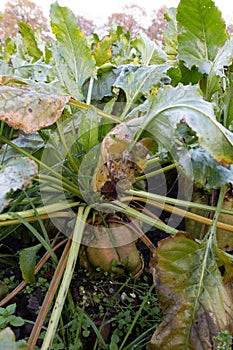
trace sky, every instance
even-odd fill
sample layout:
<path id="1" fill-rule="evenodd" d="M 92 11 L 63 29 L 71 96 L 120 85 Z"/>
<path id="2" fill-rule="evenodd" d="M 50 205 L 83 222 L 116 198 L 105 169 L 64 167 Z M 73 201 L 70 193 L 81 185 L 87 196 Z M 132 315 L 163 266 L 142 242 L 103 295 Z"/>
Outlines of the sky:
<path id="1" fill-rule="evenodd" d="M 145 8 L 149 12 L 152 10 L 158 10 L 161 6 L 165 5 L 168 7 L 177 7 L 179 0 L 143 0 L 114 0 L 116 1 L 107 0 L 58 0 L 58 3 L 62 6 L 67 6 L 76 14 L 82 15 L 89 19 L 95 21 L 95 23 L 105 22 L 108 16 L 115 12 L 119 12 L 125 5 L 136 4 Z M 227 23 L 233 23 L 233 0 L 214 0 L 215 3 L 219 8 L 222 12 L 223 16 Z M 45 15 L 48 17 L 50 5 L 56 1 L 54 0 L 29 0 L 34 2 L 38 5 L 43 9 Z M 4 11 L 4 7 L 8 0 L 0 0 L 0 11 Z"/>

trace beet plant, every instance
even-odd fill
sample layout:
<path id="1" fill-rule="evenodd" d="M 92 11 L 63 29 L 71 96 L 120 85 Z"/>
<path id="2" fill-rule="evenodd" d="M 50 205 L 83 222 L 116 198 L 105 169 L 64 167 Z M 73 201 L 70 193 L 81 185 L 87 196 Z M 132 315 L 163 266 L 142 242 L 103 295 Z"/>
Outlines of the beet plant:
<path id="1" fill-rule="evenodd" d="M 233 167 L 233 132 L 232 78 L 233 41 L 226 31 L 226 26 L 220 12 L 212 0 L 181 0 L 177 8 L 168 9 L 165 15 L 167 23 L 162 44 L 151 40 L 141 31 L 133 39 L 119 27 L 112 29 L 110 33 L 102 38 L 95 34 L 86 38 L 77 25 L 74 14 L 68 9 L 55 3 L 51 5 L 50 16 L 53 36 L 50 43 L 42 41 L 26 23 L 19 22 L 20 32 L 16 39 L 10 38 L 2 45 L 0 99 L 0 159 L 1 163 L 0 176 L 0 240 L 22 234 L 22 227 L 34 238 L 34 246 L 20 250 L 19 263 L 25 283 L 32 283 L 40 267 L 51 255 L 56 270 L 28 342 L 29 349 L 33 349 L 55 294 L 58 290 L 42 346 L 43 350 L 52 348 L 59 321 L 74 273 L 77 260 L 93 275 L 100 266 L 102 271 L 115 274 L 115 279 L 127 275 L 136 280 L 145 273 L 145 261 L 137 246 L 138 241 L 142 241 L 150 252 L 150 269 L 163 313 L 163 318 L 147 345 L 147 349 L 217 349 L 219 334 L 233 335 L 232 287 L 233 261 L 232 257 L 233 245 L 232 204 L 226 209 L 223 203 L 232 199 Z M 130 344 L 126 345 L 129 334 L 122 340 L 107 342 L 96 329 L 100 347 L 106 349 L 130 349 Z M 159 242 L 157 247 L 147 233 L 152 227 L 162 231 L 168 236 Z M 166 183 L 172 179 L 176 187 L 176 197 L 170 195 Z M 36 267 L 38 253 L 43 248 L 47 252 Z M 195 193 L 200 193 L 208 199 L 195 201 Z M 61 258 L 54 251 L 65 244 Z M 12 298 L 10 293 L 0 302 L 2 306 Z M 140 317 L 138 313 L 130 332 Z M 170 214 L 163 220 L 164 212 Z M 184 218 L 187 226 L 183 227 Z"/>

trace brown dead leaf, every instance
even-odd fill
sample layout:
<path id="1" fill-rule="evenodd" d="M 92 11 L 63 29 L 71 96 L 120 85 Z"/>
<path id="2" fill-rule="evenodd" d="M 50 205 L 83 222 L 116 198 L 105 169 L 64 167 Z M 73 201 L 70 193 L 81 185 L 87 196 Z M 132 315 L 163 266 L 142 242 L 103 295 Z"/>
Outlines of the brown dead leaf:
<path id="1" fill-rule="evenodd" d="M 66 104 L 70 98 L 69 96 L 60 96 L 53 94 L 49 94 L 42 92 L 34 91 L 24 86 L 22 87 L 0 86 L 0 120 L 3 121 L 15 129 L 19 129 L 27 133 L 34 132 L 51 125 L 56 122 L 61 115 Z"/>
<path id="2" fill-rule="evenodd" d="M 152 144 L 152 140 L 148 138 L 143 139 L 138 142 L 131 148 L 131 145 L 134 139 L 135 133 L 135 128 L 131 129 L 126 123 L 121 123 L 109 132 L 104 139 L 101 146 L 101 154 L 98 165 L 93 178 L 93 187 L 95 192 L 99 192 L 111 200 L 117 198 L 121 191 L 129 189 L 135 181 L 135 171 L 143 172 L 146 165 L 146 157 Z M 106 189 L 111 184 L 111 189 L 109 197 Z M 116 188 L 113 190 L 114 184 Z"/>

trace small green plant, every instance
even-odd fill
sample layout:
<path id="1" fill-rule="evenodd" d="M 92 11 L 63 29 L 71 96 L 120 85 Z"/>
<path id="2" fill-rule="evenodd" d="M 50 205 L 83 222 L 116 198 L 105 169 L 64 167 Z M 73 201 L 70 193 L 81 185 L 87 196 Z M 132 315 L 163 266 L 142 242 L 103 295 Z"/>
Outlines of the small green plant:
<path id="1" fill-rule="evenodd" d="M 219 332 L 218 336 L 217 336 L 213 339 L 218 343 L 217 350 L 228 350 L 232 349 L 232 336 L 227 332 L 229 331 L 221 331 L 223 332 Z"/>
<path id="2" fill-rule="evenodd" d="M 10 290 L 14 289 L 18 284 L 19 283 L 16 279 L 16 277 L 17 276 L 13 275 L 9 277 L 5 277 L 3 280 L 3 282 L 7 285 Z"/>
<path id="3" fill-rule="evenodd" d="M 8 305 L 6 308 L 0 308 L 0 330 L 2 330 L 6 328 L 9 325 L 17 327 L 24 325 L 25 321 L 20 317 L 14 315 L 16 310 L 16 303 Z"/>
<path id="4" fill-rule="evenodd" d="M 36 288 L 39 287 L 42 293 L 46 293 L 49 287 L 49 283 L 48 280 L 42 277 L 39 277 L 37 281 L 34 283 L 30 285 L 27 285 L 24 291 L 27 295 L 32 295 Z"/>

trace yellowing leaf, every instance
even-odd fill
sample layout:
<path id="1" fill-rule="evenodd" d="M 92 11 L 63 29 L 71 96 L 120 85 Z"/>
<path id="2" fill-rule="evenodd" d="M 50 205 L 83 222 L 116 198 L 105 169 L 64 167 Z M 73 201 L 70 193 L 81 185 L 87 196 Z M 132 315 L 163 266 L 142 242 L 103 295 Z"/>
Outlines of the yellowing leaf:
<path id="1" fill-rule="evenodd" d="M 66 104 L 70 98 L 69 96 L 60 96 L 53 94 L 49 94 L 42 92 L 30 90 L 25 87 L 0 86 L 0 120 L 5 122 L 13 128 L 22 130 L 26 133 L 34 132 L 51 125 L 56 122 L 61 115 Z"/>
<path id="2" fill-rule="evenodd" d="M 94 57 L 96 61 L 97 66 L 102 66 L 102 65 L 110 60 L 112 56 L 112 43 L 113 43 L 115 38 L 111 35 L 103 38 L 97 45 L 94 52 Z"/>
<path id="3" fill-rule="evenodd" d="M 220 261 L 222 254 L 216 254 L 217 248 L 209 244 L 209 241 L 199 243 L 194 240 L 182 232 L 177 235 L 161 241 L 157 250 L 155 261 L 151 263 L 155 271 L 155 282 L 164 313 L 164 320 L 154 334 L 148 346 L 147 350 L 154 350 L 159 349 L 168 350 L 182 350 L 186 349 L 193 350 L 215 349 L 216 346 L 214 338 L 218 332 L 227 331 L 231 334 L 233 330 L 233 322 L 232 291 L 224 285 L 226 277 L 224 277 L 224 282 L 218 267 L 227 265 L 228 274 L 233 268 L 232 263 L 224 256 L 224 261 Z"/>

